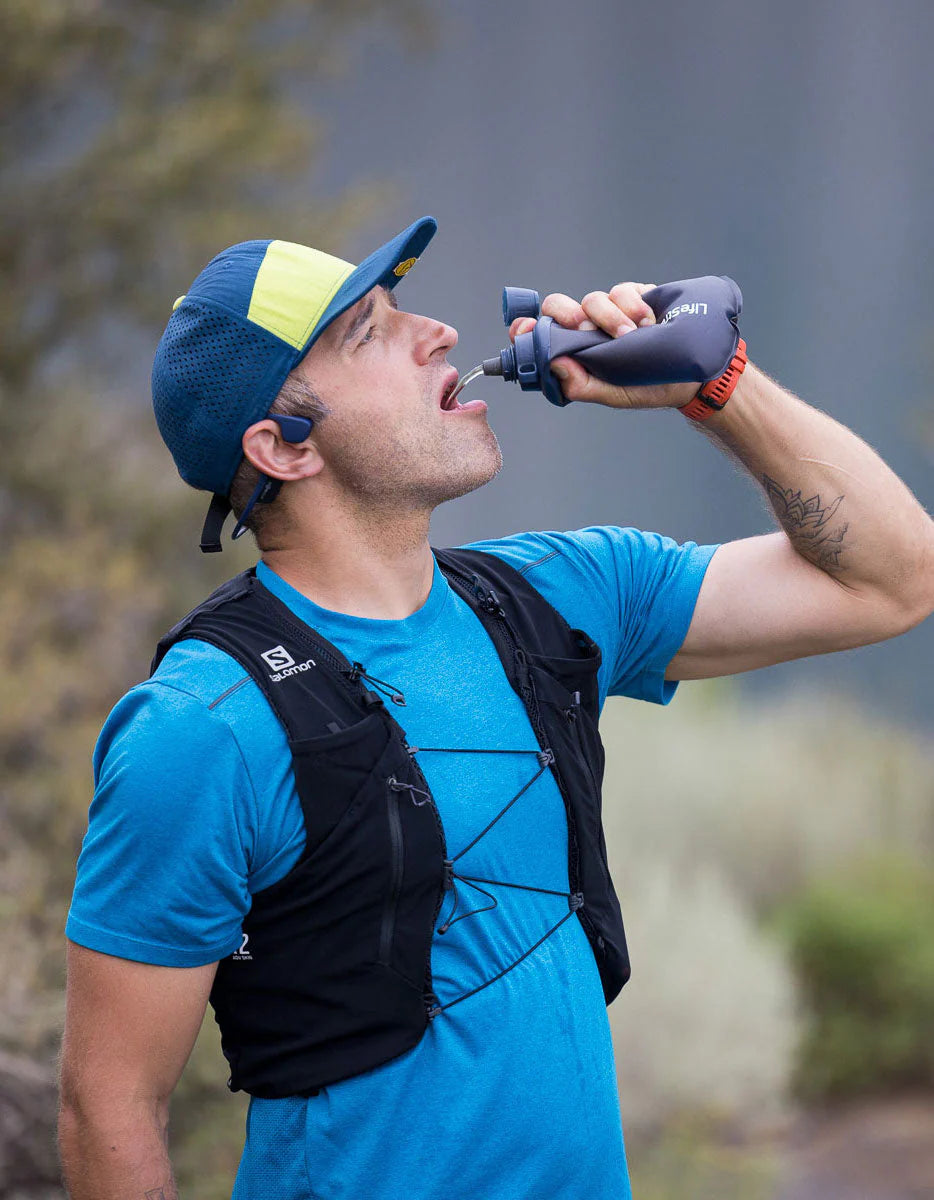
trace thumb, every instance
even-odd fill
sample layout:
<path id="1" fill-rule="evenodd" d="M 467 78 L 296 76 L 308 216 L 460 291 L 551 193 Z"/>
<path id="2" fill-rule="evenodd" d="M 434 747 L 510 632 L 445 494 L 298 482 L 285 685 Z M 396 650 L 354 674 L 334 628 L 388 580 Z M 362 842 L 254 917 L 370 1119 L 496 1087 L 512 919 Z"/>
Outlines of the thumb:
<path id="1" fill-rule="evenodd" d="M 536 325 L 536 320 L 531 318 L 516 318 L 511 324 L 509 328 L 509 339 L 514 342 L 516 337 L 520 334 L 530 332 Z"/>
<path id="2" fill-rule="evenodd" d="M 593 377 L 578 363 L 572 358 L 566 356 L 554 359 L 550 365 L 550 369 L 559 382 L 564 396 L 569 400 L 586 399 L 588 391 L 594 383 Z"/>

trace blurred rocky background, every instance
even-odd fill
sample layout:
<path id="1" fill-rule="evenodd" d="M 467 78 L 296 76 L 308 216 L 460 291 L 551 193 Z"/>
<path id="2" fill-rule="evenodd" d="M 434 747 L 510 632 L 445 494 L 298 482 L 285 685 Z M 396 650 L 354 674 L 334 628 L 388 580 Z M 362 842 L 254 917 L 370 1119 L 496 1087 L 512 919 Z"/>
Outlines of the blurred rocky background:
<path id="1" fill-rule="evenodd" d="M 322 0 L 2 0 L 0 95 L 0 519 L 0 1198 L 59 1200 L 53 1085 L 62 1011 L 62 930 L 90 794 L 90 749 L 110 704 L 145 672 L 157 635 L 218 581 L 250 561 L 249 546 L 206 560 L 195 549 L 204 501 L 180 485 L 149 414 L 148 375 L 153 347 L 174 299 L 216 249 L 245 237 L 282 236 L 357 257 L 425 211 L 438 216 L 442 232 L 406 285 L 405 303 L 453 322 L 462 334 L 453 360 L 464 370 L 502 344 L 498 294 L 505 283 L 578 293 L 626 278 L 660 280 L 705 272 L 732 273 L 746 292 L 745 335 L 760 365 L 872 441 L 930 507 L 934 450 L 930 283 L 934 10 L 923 0 L 785 0 L 635 6 L 613 3 Z M 930 694 L 932 622 L 893 643 L 705 685 L 687 685 L 665 711 L 614 699 L 605 710 L 607 837 L 631 936 L 635 975 L 612 1009 L 622 1104 L 637 1200 L 910 1200 L 934 1195 L 934 764 Z M 719 542 L 772 527 L 754 488 L 676 416 L 557 409 L 495 381 L 481 383 L 508 465 L 492 486 L 438 512 L 438 544 L 532 528 L 618 523 Z M 209 1020 L 173 1107 L 173 1155 L 187 1200 L 228 1196 L 242 1137 L 244 1104 L 229 1094 Z"/>

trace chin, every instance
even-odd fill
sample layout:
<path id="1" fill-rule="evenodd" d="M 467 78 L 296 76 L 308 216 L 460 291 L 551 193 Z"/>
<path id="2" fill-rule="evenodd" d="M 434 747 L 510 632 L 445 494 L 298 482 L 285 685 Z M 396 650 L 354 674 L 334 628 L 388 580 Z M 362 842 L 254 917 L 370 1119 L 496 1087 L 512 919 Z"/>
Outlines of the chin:
<path id="1" fill-rule="evenodd" d="M 446 455 L 443 462 L 434 461 L 435 469 L 419 483 L 413 480 L 407 490 L 410 501 L 417 507 L 432 509 L 443 503 L 471 493 L 491 481 L 501 470 L 503 462 L 499 444 L 491 432 L 491 438 L 480 453 L 475 449 L 468 461 Z"/>
<path id="2" fill-rule="evenodd" d="M 483 452 L 475 455 L 472 462 L 459 464 L 460 470 L 449 475 L 446 481 L 448 485 L 446 499 L 453 499 L 478 489 L 491 481 L 501 471 L 503 464 L 502 452 L 494 433 L 490 430 L 490 437 L 483 448 Z"/>

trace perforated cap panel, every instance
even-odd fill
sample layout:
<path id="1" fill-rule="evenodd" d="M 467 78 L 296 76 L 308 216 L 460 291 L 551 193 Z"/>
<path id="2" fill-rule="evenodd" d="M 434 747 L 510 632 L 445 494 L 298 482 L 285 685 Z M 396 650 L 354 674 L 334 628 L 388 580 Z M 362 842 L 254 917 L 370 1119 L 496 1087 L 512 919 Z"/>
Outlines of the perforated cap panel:
<path id="1" fill-rule="evenodd" d="M 241 441 L 245 428 L 265 416 L 296 358 L 294 351 L 270 333 L 221 307 L 187 297 L 172 315 L 157 349 L 152 374 L 153 405 L 158 426 L 183 479 L 195 487 L 226 494 L 242 456 Z"/>

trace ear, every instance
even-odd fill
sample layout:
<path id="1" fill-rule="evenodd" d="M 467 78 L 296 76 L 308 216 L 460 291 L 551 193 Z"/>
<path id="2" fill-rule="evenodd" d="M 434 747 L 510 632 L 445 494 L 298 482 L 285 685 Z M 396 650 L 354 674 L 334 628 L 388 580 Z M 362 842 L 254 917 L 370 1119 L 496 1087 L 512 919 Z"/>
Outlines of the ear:
<path id="1" fill-rule="evenodd" d="M 284 481 L 292 481 L 313 476 L 321 472 L 324 462 L 312 436 L 299 443 L 290 443 L 284 439 L 278 424 L 273 420 L 267 418 L 252 425 L 245 432 L 242 439 L 243 454 L 257 470 L 270 477 Z"/>

